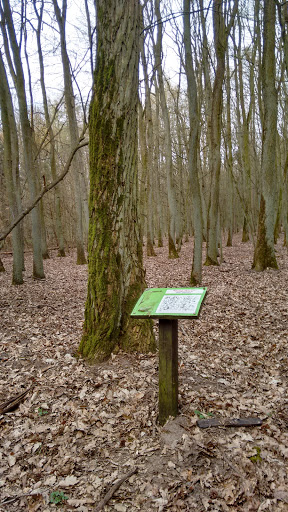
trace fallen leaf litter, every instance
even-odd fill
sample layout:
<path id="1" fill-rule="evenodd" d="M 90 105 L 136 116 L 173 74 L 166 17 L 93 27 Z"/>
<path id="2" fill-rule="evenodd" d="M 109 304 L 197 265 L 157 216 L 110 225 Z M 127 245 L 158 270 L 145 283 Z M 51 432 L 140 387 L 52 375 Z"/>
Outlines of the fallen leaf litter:
<path id="1" fill-rule="evenodd" d="M 47 512 L 58 506 L 49 502 L 51 494 L 57 492 L 61 499 L 61 510 L 93 511 L 121 479 L 137 468 L 121 485 L 103 506 L 103 510 L 142 511 L 274 511 L 288 510 L 288 401 L 287 397 L 288 267 L 287 249 L 278 243 L 277 254 L 280 270 L 257 273 L 251 270 L 252 246 L 235 237 L 233 248 L 224 248 L 224 260 L 221 267 L 203 267 L 203 285 L 208 286 L 208 295 L 198 321 L 179 321 L 179 393 L 180 415 L 162 427 L 157 424 L 158 366 L 157 355 L 130 355 L 119 353 L 101 365 L 91 366 L 73 357 L 81 336 L 87 283 L 87 267 L 76 266 L 74 253 L 63 259 L 54 257 L 46 261 L 46 281 L 36 283 L 30 278 L 32 261 L 28 256 L 24 287 L 11 286 L 11 256 L 2 256 L 8 272 L 0 275 L 0 364 L 0 404 L 31 388 L 17 408 L 0 416 L 0 511 L 23 510 Z M 156 249 L 157 258 L 145 259 L 148 287 L 166 287 L 189 286 L 192 241 L 183 245 L 179 260 L 167 260 L 167 247 Z M 200 413 L 202 418 L 258 417 L 266 419 L 261 426 L 247 429 L 217 427 L 203 430 L 197 427 Z"/>

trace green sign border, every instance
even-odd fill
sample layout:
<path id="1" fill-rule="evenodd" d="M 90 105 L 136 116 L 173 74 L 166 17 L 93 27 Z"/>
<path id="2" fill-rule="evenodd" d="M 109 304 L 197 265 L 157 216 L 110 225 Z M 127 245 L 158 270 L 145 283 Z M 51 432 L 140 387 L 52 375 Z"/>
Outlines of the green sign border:
<path id="1" fill-rule="evenodd" d="M 197 318 L 199 314 L 201 306 L 205 297 L 207 291 L 207 287 L 180 287 L 178 288 L 175 287 L 171 288 L 150 288 L 145 290 L 135 305 L 131 314 L 131 317 L 136 318 L 175 318 Z M 172 296 L 175 295 L 182 295 L 181 290 L 183 290 L 183 295 L 194 295 L 198 291 L 197 295 L 201 295 L 195 313 L 191 314 L 183 313 L 155 313 L 162 299 L 166 295 Z M 193 290 L 193 293 L 188 293 L 188 290 Z M 177 293 L 173 294 L 173 290 L 177 290 Z M 167 294 L 168 290 L 172 293 Z M 201 289 L 203 291 L 199 293 Z"/>

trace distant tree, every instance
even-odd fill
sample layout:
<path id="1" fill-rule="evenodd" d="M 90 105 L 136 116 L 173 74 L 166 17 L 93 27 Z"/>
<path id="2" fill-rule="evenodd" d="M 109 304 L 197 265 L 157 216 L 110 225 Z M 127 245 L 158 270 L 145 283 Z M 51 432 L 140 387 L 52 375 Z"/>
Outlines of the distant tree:
<path id="1" fill-rule="evenodd" d="M 169 258 L 178 258 L 178 253 L 176 248 L 177 228 L 176 218 L 177 214 L 176 194 L 175 190 L 173 174 L 172 142 L 170 120 L 165 91 L 162 65 L 162 38 L 163 26 L 160 8 L 160 0 L 155 0 L 155 13 L 157 21 L 157 39 L 154 47 L 155 55 L 155 64 L 157 72 L 160 102 L 162 112 L 164 129 L 165 157 L 165 164 L 167 176 L 167 187 L 168 197 L 169 217 L 168 236 L 169 252 Z"/>
<path id="2" fill-rule="evenodd" d="M 18 137 L 13 105 L 7 76 L 1 52 L 0 53 L 0 80 L 1 84 L 0 91 L 0 105 L 4 144 L 4 158 L 3 164 L 10 214 L 10 221 L 14 222 L 21 210 L 21 202 L 19 178 L 19 150 Z M 23 278 L 24 257 L 23 244 L 23 232 L 19 223 L 14 229 L 12 233 L 13 263 L 13 269 L 12 284 L 23 284 Z"/>
<path id="3" fill-rule="evenodd" d="M 190 15 L 190 0 L 183 0 L 183 7 L 184 42 L 185 52 L 185 68 L 187 79 L 190 130 L 189 135 L 189 144 L 188 163 L 192 194 L 193 215 L 194 237 L 194 243 L 193 262 L 190 280 L 191 284 L 201 284 L 202 280 L 202 251 L 203 229 L 200 188 L 198 173 L 199 134 L 198 94 L 193 62 L 192 55 L 191 38 Z"/>
<path id="4" fill-rule="evenodd" d="M 45 83 L 45 71 L 42 46 L 41 41 L 41 32 L 43 24 L 44 0 L 42 0 L 39 6 L 35 0 L 33 0 L 33 5 L 37 20 L 37 26 L 35 30 L 36 34 L 40 74 L 40 82 L 43 101 L 44 113 L 47 133 L 49 136 L 49 146 L 50 168 L 52 179 L 55 180 L 57 175 L 56 168 L 56 143 L 53 126 L 50 114 Z M 55 190 L 55 205 L 56 227 L 56 234 L 58 245 L 58 255 L 63 257 L 65 254 L 65 245 L 63 231 L 61 211 L 61 204 L 60 189 L 56 185 Z"/>
<path id="5" fill-rule="evenodd" d="M 214 44 L 216 59 L 216 65 L 215 76 L 212 93 L 211 128 L 210 161 L 211 183 L 208 218 L 207 238 L 207 246 L 206 265 L 218 265 L 218 234 L 217 226 L 219 219 L 219 194 L 220 180 L 221 158 L 221 123 L 223 104 L 223 84 L 225 73 L 225 57 L 229 34 L 233 25 L 238 6 L 238 0 L 234 0 L 233 8 L 228 18 L 228 8 L 225 2 L 221 0 L 213 0 L 213 24 Z M 226 26 L 226 19 L 229 20 Z"/>
<path id="6" fill-rule="evenodd" d="M 21 47 L 17 39 L 9 0 L 1 0 L 0 9 L 2 21 L 1 28 L 7 62 L 8 62 L 10 71 L 16 90 L 19 108 L 19 114 L 22 136 L 24 165 L 27 178 L 30 196 L 31 200 L 35 199 L 38 189 L 38 177 L 37 160 L 35 156 L 36 151 L 34 135 L 29 118 L 23 66 L 21 56 Z M 33 276 L 36 280 L 45 278 L 43 263 L 41 239 L 41 222 L 39 204 L 32 211 L 31 215 L 32 225 L 33 265 Z"/>
<path id="7" fill-rule="evenodd" d="M 142 244 L 140 239 L 137 206 L 137 134 L 138 80 L 140 9 L 139 0 L 117 0 L 117 5 L 110 0 L 96 0 L 97 12 L 97 53 L 94 94 L 91 104 L 89 129 L 90 141 L 90 204 L 88 287 L 83 337 L 79 349 L 80 354 L 90 359 L 105 359 L 118 347 L 130 351 L 149 351 L 155 347 L 150 321 L 130 320 L 130 311 L 146 286 L 142 261 Z"/>
<path id="8" fill-rule="evenodd" d="M 53 4 L 59 30 L 63 73 L 64 81 L 64 94 L 68 120 L 71 147 L 74 147 L 79 139 L 79 131 L 78 127 L 72 77 L 71 75 L 70 64 L 67 48 L 66 39 L 67 0 L 62 0 L 62 8 L 60 9 L 57 0 L 53 0 Z M 76 236 L 77 258 L 77 264 L 85 264 L 86 260 L 84 248 L 84 228 L 85 210 L 83 210 L 83 204 L 87 203 L 85 195 L 83 179 L 81 175 L 83 171 L 83 162 L 79 151 L 72 162 L 72 170 L 74 182 L 74 196 L 76 216 Z"/>

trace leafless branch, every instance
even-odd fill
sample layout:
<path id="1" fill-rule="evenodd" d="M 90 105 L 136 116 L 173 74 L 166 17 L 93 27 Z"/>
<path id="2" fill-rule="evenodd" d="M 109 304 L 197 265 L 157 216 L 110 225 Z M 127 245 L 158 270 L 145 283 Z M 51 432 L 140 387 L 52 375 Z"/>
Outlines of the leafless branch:
<path id="1" fill-rule="evenodd" d="M 0 241 L 4 240 L 8 235 L 21 220 L 28 214 L 29 214 L 47 192 L 54 188 L 58 183 L 64 179 L 69 170 L 74 156 L 77 151 L 81 148 L 88 145 L 88 141 L 84 140 L 84 136 L 87 126 L 83 131 L 79 139 L 78 143 L 71 151 L 67 161 L 61 174 L 53 181 L 51 183 L 46 185 L 36 197 L 30 205 L 24 210 L 22 212 L 4 232 L 0 236 Z"/>

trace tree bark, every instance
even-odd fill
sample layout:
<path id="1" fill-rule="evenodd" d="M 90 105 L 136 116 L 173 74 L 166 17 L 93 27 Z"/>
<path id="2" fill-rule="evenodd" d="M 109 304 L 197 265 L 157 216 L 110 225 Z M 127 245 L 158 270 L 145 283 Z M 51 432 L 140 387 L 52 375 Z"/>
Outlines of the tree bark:
<path id="1" fill-rule="evenodd" d="M 119 347 L 128 351 L 149 351 L 155 349 L 151 321 L 131 320 L 130 315 L 132 308 L 146 286 L 142 261 L 142 247 L 139 230 L 137 203 L 137 139 L 138 81 L 140 9 L 138 0 L 118 0 L 116 4 L 110 0 L 97 0 L 98 29 L 97 54 L 94 93 L 90 109 L 90 191 L 89 260 L 88 292 L 85 312 L 84 333 L 79 349 L 80 354 L 91 360 L 103 360 Z"/>

